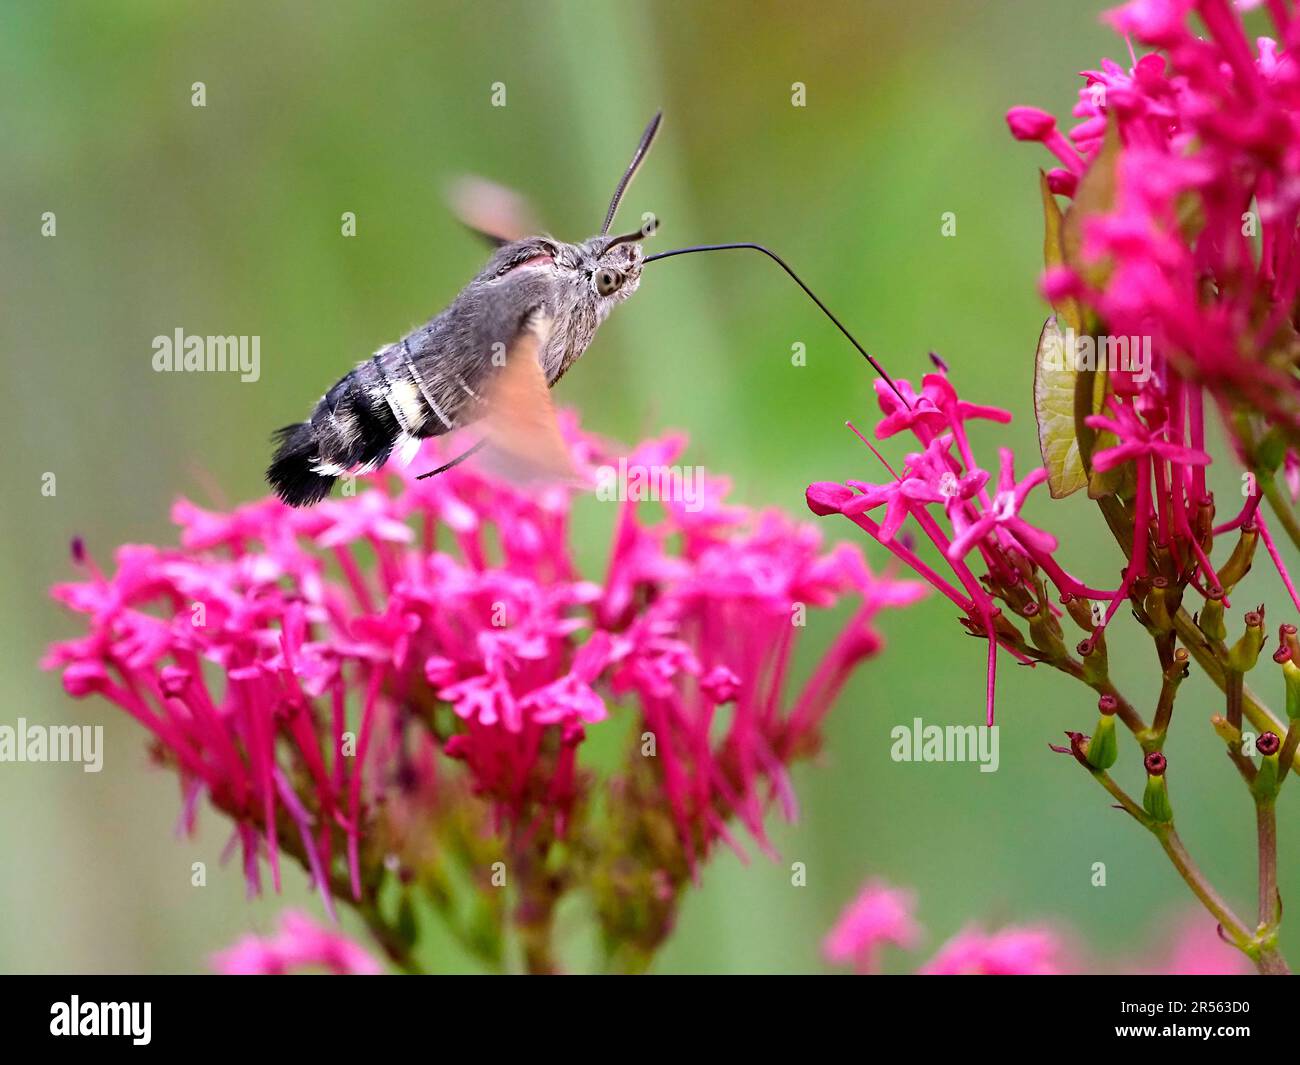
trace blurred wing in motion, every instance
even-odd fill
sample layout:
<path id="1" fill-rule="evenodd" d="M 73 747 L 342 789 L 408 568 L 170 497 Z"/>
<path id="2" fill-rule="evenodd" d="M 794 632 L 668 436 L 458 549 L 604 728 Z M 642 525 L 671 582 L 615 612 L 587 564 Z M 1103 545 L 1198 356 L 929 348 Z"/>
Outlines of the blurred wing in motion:
<path id="1" fill-rule="evenodd" d="M 453 182 L 448 192 L 448 199 L 453 212 L 463 224 L 496 246 L 539 234 L 541 229 L 527 200 L 523 195 L 509 188 L 476 176 L 465 176 Z"/>
<path id="2" fill-rule="evenodd" d="M 578 478 L 568 449 L 560 432 L 546 377 L 539 356 L 550 322 L 545 320 L 521 331 L 506 355 L 505 366 L 498 371 L 487 386 L 484 398 L 484 415 L 479 424 L 489 445 L 483 465 L 513 481 L 572 481 Z"/>

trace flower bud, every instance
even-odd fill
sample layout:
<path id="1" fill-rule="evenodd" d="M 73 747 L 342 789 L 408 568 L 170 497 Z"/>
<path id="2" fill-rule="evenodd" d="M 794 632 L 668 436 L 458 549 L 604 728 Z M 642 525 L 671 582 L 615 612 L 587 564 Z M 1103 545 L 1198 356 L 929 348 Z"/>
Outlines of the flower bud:
<path id="1" fill-rule="evenodd" d="M 1056 121 L 1053 115 L 1036 108 L 1027 106 L 1017 106 L 1009 109 L 1006 115 L 1006 120 L 1011 133 L 1014 138 L 1021 141 L 1041 141 L 1056 129 Z"/>
<path id="2" fill-rule="evenodd" d="M 1175 590 L 1170 588 L 1168 580 L 1161 576 L 1156 576 L 1152 582 L 1151 588 L 1146 597 L 1144 606 L 1151 625 L 1159 633 L 1167 633 L 1175 629 L 1173 616 L 1177 611 L 1181 595 Z"/>
<path id="3" fill-rule="evenodd" d="M 1118 739 L 1116 733 L 1114 713 L 1117 702 L 1112 696 L 1106 695 L 1101 698 L 1101 715 L 1096 729 L 1089 742 L 1086 753 L 1089 764 L 1095 769 L 1104 770 L 1109 769 L 1115 762 L 1118 756 Z M 1108 713 L 1105 704 L 1109 699 L 1111 707 Z"/>
<path id="4" fill-rule="evenodd" d="M 1229 559 L 1218 571 L 1219 578 L 1226 592 L 1230 593 L 1235 586 L 1251 569 L 1254 554 L 1259 538 L 1257 529 L 1253 524 L 1242 526 L 1238 540 Z"/>
<path id="5" fill-rule="evenodd" d="M 1066 734 L 1070 741 L 1068 752 L 1073 755 L 1078 762 L 1086 768 L 1091 769 L 1086 753 L 1090 738 L 1081 733 L 1067 730 Z"/>
<path id="6" fill-rule="evenodd" d="M 1078 176 L 1066 169 L 1058 167 L 1048 171 L 1046 176 L 1049 189 L 1053 194 L 1073 197 L 1078 187 Z"/>
<path id="7" fill-rule="evenodd" d="M 1254 668 L 1263 645 L 1264 635 L 1264 614 L 1262 605 L 1257 610 L 1248 612 L 1245 616 L 1245 631 L 1241 637 L 1228 652 L 1228 668 L 1239 673 L 1244 673 Z"/>
<path id="8" fill-rule="evenodd" d="M 1010 645 L 1019 647 L 1025 642 L 1022 633 L 1000 608 L 995 608 L 992 613 L 995 633 Z M 983 628 L 979 631 L 983 634 Z"/>
<path id="9" fill-rule="evenodd" d="M 179 698 L 193 680 L 193 674 L 187 669 L 169 664 L 160 671 L 160 687 L 164 695 L 170 698 Z"/>
<path id="10" fill-rule="evenodd" d="M 1091 632 L 1096 624 L 1093 614 L 1092 600 L 1066 592 L 1060 596 L 1060 600 L 1075 623 L 1086 632 Z"/>
<path id="11" fill-rule="evenodd" d="M 1292 660 L 1300 664 L 1300 639 L 1297 635 L 1297 627 L 1290 623 L 1282 623 L 1279 627 L 1279 645 L 1285 647 L 1290 653 Z"/>
<path id="12" fill-rule="evenodd" d="M 1031 639 L 1035 647 L 1056 659 L 1064 659 L 1069 655 L 1063 640 L 1063 633 L 1059 622 L 1050 610 L 1042 608 L 1036 601 L 1029 601 L 1021 611 L 1022 615 L 1028 620 Z"/>
<path id="13" fill-rule="evenodd" d="M 1273 731 L 1266 731 L 1259 736 L 1256 742 L 1256 749 L 1262 758 L 1252 787 L 1257 798 L 1270 799 L 1276 796 L 1281 781 L 1279 752 L 1283 746 L 1278 736 Z"/>
<path id="14" fill-rule="evenodd" d="M 1143 798 L 1143 806 L 1148 815 L 1159 824 L 1166 824 L 1172 822 L 1173 814 L 1164 774 L 1167 768 L 1167 759 L 1161 752 L 1151 752 L 1143 759 L 1148 776 Z"/>
<path id="15" fill-rule="evenodd" d="M 1189 655 L 1185 648 L 1179 647 L 1174 652 L 1170 666 L 1164 672 L 1164 681 L 1176 686 L 1189 675 L 1190 670 Z"/>
<path id="16" fill-rule="evenodd" d="M 1202 633 L 1212 642 L 1221 642 L 1226 639 L 1227 632 L 1224 620 L 1224 611 L 1221 589 L 1211 588 L 1203 606 L 1197 617 L 1197 624 Z"/>
<path id="17" fill-rule="evenodd" d="M 1213 529 L 1215 513 L 1215 504 L 1212 492 L 1203 497 L 1198 501 L 1193 522 L 1193 531 L 1198 541 L 1208 554 L 1213 540 Z"/>
<path id="18" fill-rule="evenodd" d="M 1285 685 L 1285 693 L 1286 711 L 1289 719 L 1293 722 L 1300 718 L 1300 667 L 1291 654 L 1289 648 L 1281 647 L 1274 657 L 1274 661 L 1280 661 L 1282 668 Z"/>
<path id="19" fill-rule="evenodd" d="M 845 485 L 832 482 L 818 482 L 809 485 L 806 491 L 806 501 L 809 508 L 815 515 L 822 516 L 840 513 L 844 504 L 854 497 L 855 493 Z"/>
<path id="20" fill-rule="evenodd" d="M 1082 677 L 1086 684 L 1095 685 L 1106 682 L 1108 675 L 1108 660 L 1104 634 L 1099 631 L 1096 635 L 1080 642 L 1075 648 L 1082 659 Z"/>
<path id="21" fill-rule="evenodd" d="M 1079 296 L 1085 289 L 1080 277 L 1074 270 L 1062 265 L 1048 266 L 1040 277 L 1039 285 L 1041 294 L 1055 306 L 1069 298 Z"/>
<path id="22" fill-rule="evenodd" d="M 719 665 L 713 668 L 700 682 L 700 687 L 713 703 L 722 704 L 734 701 L 741 688 L 741 682 L 739 677 L 727 667 Z"/>
<path id="23" fill-rule="evenodd" d="M 1232 725 L 1223 715 L 1215 714 L 1210 717 L 1210 722 L 1214 730 L 1231 750 L 1240 750 L 1242 739 L 1240 730 Z"/>

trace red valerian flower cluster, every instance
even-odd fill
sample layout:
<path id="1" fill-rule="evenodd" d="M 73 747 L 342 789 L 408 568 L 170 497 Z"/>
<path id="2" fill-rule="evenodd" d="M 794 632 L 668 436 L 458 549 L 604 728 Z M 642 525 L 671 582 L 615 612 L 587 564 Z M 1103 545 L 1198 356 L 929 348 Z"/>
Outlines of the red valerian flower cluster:
<path id="1" fill-rule="evenodd" d="M 1161 51 L 1086 73 L 1075 114 L 1083 121 L 1066 135 L 1045 111 L 1017 106 L 1006 115 L 1013 137 L 1041 143 L 1062 164 L 1040 178 L 1046 268 L 1041 285 L 1055 312 L 1040 334 L 1034 376 L 1034 403 L 1043 466 L 1018 479 L 1012 453 L 1002 448 L 996 485 L 971 452 L 965 424 L 976 417 L 1006 423 L 1010 414 L 959 400 L 940 359 L 918 393 L 907 381 L 877 382 L 880 439 L 908 430 L 920 445 L 895 469 L 880 483 L 812 484 L 807 503 L 815 513 L 846 515 L 956 605 L 968 631 L 988 641 L 987 713 L 991 723 L 998 648 L 1025 664 L 1046 664 L 1094 688 L 1098 715 L 1093 733 L 1068 730 L 1069 746 L 1053 747 L 1081 764 L 1131 817 L 1152 833 L 1224 935 L 1266 974 L 1289 971 L 1277 947 L 1282 910 L 1277 883 L 1276 795 L 1300 755 L 1300 645 L 1294 624 L 1280 626 L 1277 652 L 1289 723 L 1285 723 L 1244 683 L 1265 646 L 1264 608 L 1247 610 L 1239 639 L 1230 638 L 1227 610 L 1261 543 L 1297 609 L 1300 601 L 1269 527 L 1274 519 L 1300 549 L 1300 522 L 1291 505 L 1300 483 L 1300 117 L 1300 12 L 1280 0 L 1266 4 L 1277 36 L 1251 42 L 1228 0 L 1135 0 L 1107 16 L 1129 39 Z M 1224 712 L 1210 721 L 1256 807 L 1259 891 L 1255 920 L 1238 917 L 1196 866 L 1176 831 L 1165 747 L 1179 685 L 1195 663 L 1224 692 Z M 1055 498 L 1086 488 L 1126 559 L 1116 588 L 1094 589 L 1071 576 L 1057 560 L 1057 539 L 1027 522 L 1021 511 L 1031 489 L 1044 484 Z M 1107 628 L 1120 613 L 1132 615 L 1152 641 L 1160 693 L 1150 718 L 1122 694 L 1109 673 Z M 1207 413 L 1216 410 L 1242 472 L 1242 508 L 1220 524 L 1207 482 Z M 1109 773 L 1120 757 L 1119 720 L 1141 747 L 1142 800 L 1131 797 Z M 931 544 L 919 553 L 900 531 L 917 527 Z M 1068 616 L 1084 638 L 1071 646 L 1061 624 Z"/>
<path id="2" fill-rule="evenodd" d="M 813 511 L 845 513 L 961 607 L 970 628 L 989 638 L 988 711 L 991 723 L 997 644 L 1028 661 L 993 602 L 1016 585 L 1052 584 L 1063 603 L 1099 598 L 1084 651 L 1096 646 L 1120 606 L 1157 596 L 1176 610 L 1185 586 L 1220 610 L 1248 561 L 1234 555 L 1222 573 L 1209 558 L 1214 535 L 1235 534 L 1262 542 L 1298 609 L 1300 601 L 1259 506 L 1280 473 L 1300 485 L 1294 448 L 1300 443 L 1300 337 L 1294 320 L 1300 277 L 1300 68 L 1289 52 L 1300 43 L 1300 19 L 1280 4 L 1268 5 L 1282 44 L 1264 37 L 1252 47 L 1227 0 L 1141 0 L 1109 15 L 1116 27 L 1165 53 L 1144 55 L 1127 71 L 1109 61 L 1087 74 L 1075 112 L 1083 121 L 1065 135 L 1045 111 L 1015 107 L 1006 116 L 1014 137 L 1041 142 L 1063 164 L 1046 175 L 1044 189 L 1047 265 L 1042 287 L 1057 311 L 1040 344 L 1036 397 L 1045 466 L 1017 481 L 1010 452 L 1002 451 L 996 491 L 971 455 L 964 426 L 972 417 L 1007 422 L 1009 413 L 960 401 L 944 373 L 928 375 L 919 394 L 908 384 L 876 386 L 882 412 L 877 438 L 910 430 L 921 446 L 885 484 L 812 485 L 808 498 Z M 1054 496 L 1085 486 L 1126 532 L 1128 562 L 1117 588 L 1091 589 L 1065 573 L 1053 557 L 1057 541 L 1024 521 L 1019 512 L 1030 488 L 1049 480 Z M 1217 406 L 1248 476 L 1241 511 L 1216 527 L 1206 475 L 1206 400 Z M 894 534 L 910 515 L 951 566 L 954 582 L 928 569 Z M 1039 618 L 1061 612 L 1040 595 L 1030 595 Z M 1062 394 L 1075 416 L 1050 417 Z M 1210 35 L 1197 36 L 1188 17 L 1194 8 Z M 976 552 L 988 572 L 978 576 L 966 562 Z M 1300 533 L 1288 508 L 1280 517 L 1293 535 Z M 1052 364 L 1046 338 L 1065 349 Z M 948 520 L 944 529 L 931 516 L 938 508 Z M 1073 200 L 1063 213 L 1054 195 Z M 883 505 L 880 523 L 865 515 Z"/>
<path id="3" fill-rule="evenodd" d="M 1294 600 L 1295 592 L 1258 504 L 1279 472 L 1293 481 L 1300 434 L 1300 342 L 1295 313 L 1300 281 L 1300 69 L 1293 53 L 1300 43 L 1300 16 L 1280 1 L 1265 5 L 1276 36 L 1251 40 L 1229 0 L 1142 0 L 1114 9 L 1107 19 L 1131 40 L 1161 50 L 1135 58 L 1129 70 L 1109 60 L 1086 75 L 1074 113 L 1082 121 L 1063 135 L 1051 115 L 1029 107 L 1015 107 L 1006 116 L 1014 137 L 1042 142 L 1062 165 L 1046 174 L 1050 191 L 1072 199 L 1043 279 L 1044 290 L 1074 335 L 1141 340 L 1149 357 L 1136 365 L 1108 366 L 1106 404 L 1085 421 L 1098 438 L 1091 468 L 1101 475 L 1129 464 L 1136 482 L 1135 527 L 1140 543 L 1108 616 L 1145 575 L 1148 538 L 1194 570 L 1199 589 L 1222 594 L 1226 585 L 1209 561 L 1197 523 L 1213 512 L 1205 478 L 1207 401 L 1219 410 L 1241 464 L 1250 474 L 1242 510 L 1215 531 L 1257 530 Z"/>
<path id="4" fill-rule="evenodd" d="M 485 812 L 479 836 L 503 835 L 515 847 L 588 834 L 594 783 L 578 759 L 590 727 L 615 728 L 632 739 L 609 806 L 666 819 L 650 853 L 632 856 L 657 866 L 660 882 L 679 883 L 720 840 L 740 848 L 727 823 L 737 821 L 767 850 L 763 820 L 770 800 L 795 813 L 787 766 L 817 748 L 819 726 L 852 669 L 881 646 L 871 622 L 880 608 L 913 602 L 923 587 L 873 575 L 850 544 L 823 551 L 817 531 L 772 512 L 754 513 L 725 503 L 726 482 L 707 478 L 699 498 L 619 502 L 605 572 L 599 581 L 580 575 L 570 542 L 571 488 L 526 493 L 460 466 L 431 481 L 393 473 L 346 497 L 297 511 L 269 498 L 222 514 L 179 501 L 172 516 L 181 529 L 180 547 L 123 546 L 114 573 L 104 573 L 80 551 L 88 578 L 54 588 L 53 596 L 88 619 L 88 635 L 53 646 L 46 659 L 73 696 L 102 695 L 135 717 L 151 734 L 157 758 L 178 770 L 190 829 L 203 796 L 234 820 L 250 891 L 259 890 L 263 859 L 278 890 L 282 849 L 299 857 L 326 898 L 370 899 L 394 834 L 395 812 L 422 801 L 436 808 L 450 778 L 465 781 Z M 790 662 L 808 611 L 832 606 L 847 594 L 859 598 L 855 612 L 804 684 L 792 684 Z M 686 441 L 671 437 L 644 443 L 625 458 L 627 470 L 671 468 Z M 610 446 L 567 426 L 575 457 L 590 467 L 611 461 Z M 634 715 L 635 728 L 603 723 L 622 707 Z"/>
<path id="5" fill-rule="evenodd" d="M 844 514 L 955 604 L 972 630 L 988 637 L 987 723 L 992 724 L 998 647 L 1002 647 L 1023 663 L 1034 660 L 1014 629 L 998 622 L 1002 612 L 994 598 L 1037 603 L 1046 618 L 1060 611 L 1046 600 L 1041 575 L 1045 574 L 1064 595 L 1088 595 L 1094 592 L 1069 576 L 1053 557 L 1058 545 L 1054 537 L 1030 525 L 1019 513 L 1029 492 L 1048 477 L 1041 467 L 1017 481 L 1011 451 L 1001 449 L 999 482 L 990 490 L 988 472 L 976 463 L 965 424 L 973 418 L 1005 423 L 1012 417 L 1004 410 L 962 402 L 943 371 L 926 376 L 919 394 L 907 380 L 875 383 L 882 416 L 875 431 L 881 440 L 909 430 L 923 449 L 907 454 L 901 472 L 883 463 L 891 479 L 879 485 L 850 480 L 847 485 L 821 482 L 808 486 L 807 503 L 815 514 Z M 910 516 L 951 569 L 952 580 L 935 571 L 898 532 Z M 886 509 L 880 522 L 868 515 L 882 505 Z M 972 553 L 985 572 L 978 575 L 969 560 Z"/>

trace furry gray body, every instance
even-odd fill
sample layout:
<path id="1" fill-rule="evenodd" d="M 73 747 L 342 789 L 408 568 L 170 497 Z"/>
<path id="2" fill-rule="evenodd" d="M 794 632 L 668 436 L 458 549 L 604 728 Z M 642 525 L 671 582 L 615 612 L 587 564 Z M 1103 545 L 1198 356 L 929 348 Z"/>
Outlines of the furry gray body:
<path id="1" fill-rule="evenodd" d="M 548 384 L 553 385 L 585 351 L 596 331 L 615 305 L 634 293 L 639 283 L 643 254 L 639 244 L 628 242 L 606 249 L 609 239 L 600 235 L 580 244 L 567 244 L 540 236 L 502 244 L 484 268 L 443 312 L 362 363 L 338 381 L 317 404 L 308 421 L 280 430 L 280 445 L 266 478 L 283 500 L 295 505 L 312 504 L 327 495 L 334 480 L 345 473 L 378 468 L 397 450 L 409 458 L 419 440 L 469 425 L 482 416 L 493 382 L 522 331 L 531 330 L 538 336 L 540 364 Z M 607 293 L 601 293 L 597 278 L 617 277 L 617 285 Z"/>

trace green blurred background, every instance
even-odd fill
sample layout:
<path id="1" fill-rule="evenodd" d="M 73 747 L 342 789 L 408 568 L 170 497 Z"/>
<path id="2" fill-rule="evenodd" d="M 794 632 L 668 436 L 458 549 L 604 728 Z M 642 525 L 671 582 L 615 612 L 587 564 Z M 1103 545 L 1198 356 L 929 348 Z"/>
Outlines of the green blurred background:
<path id="1" fill-rule="evenodd" d="M 0 17 L 0 266 L 5 386 L 0 720 L 102 722 L 107 733 L 106 769 L 0 764 L 0 971 L 203 971 L 207 955 L 249 928 L 267 929 L 287 901 L 320 909 L 295 872 L 282 898 L 246 903 L 238 867 L 216 867 L 227 826 L 205 811 L 196 840 L 177 838 L 175 780 L 147 766 L 140 730 L 105 702 L 73 702 L 35 665 L 47 642 L 79 631 L 47 598 L 47 585 L 70 576 L 68 538 L 79 533 L 102 562 L 121 541 L 174 542 L 167 509 L 179 493 L 215 505 L 259 496 L 270 428 L 298 419 L 338 373 L 442 307 L 481 264 L 483 250 L 449 215 L 440 195 L 450 177 L 473 171 L 524 189 L 557 236 L 588 237 L 648 115 L 664 108 L 662 136 L 625 205 L 625 219 L 653 209 L 664 223 L 654 246 L 755 239 L 781 251 L 896 375 L 923 373 L 928 349 L 943 353 L 966 397 L 1013 408 L 1012 427 L 976 436 L 990 465 L 996 443 L 1009 438 L 1025 467 L 1037 460 L 1030 407 L 1032 350 L 1046 310 L 1035 291 L 1041 244 L 1036 168 L 1047 154 L 1009 139 L 1002 117 L 1008 105 L 1032 102 L 1066 116 L 1083 70 L 1127 50 L 1097 19 L 1103 3 L 1055 0 L 786 3 L 160 3 L 7 3 Z M 1067 728 L 1091 729 L 1096 705 L 1087 691 L 1043 670 L 1002 669 L 1002 768 L 891 763 L 889 729 L 918 715 L 937 723 L 982 719 L 983 654 L 937 597 L 884 623 L 890 650 L 856 677 L 831 718 L 824 756 L 796 772 L 803 819 L 774 831 L 784 863 L 719 856 L 689 900 L 658 971 L 820 971 L 819 939 L 869 874 L 918 889 L 929 949 L 970 921 L 1059 921 L 1114 966 L 1131 963 L 1191 898 L 1148 836 L 1118 813 L 1084 773 L 1046 749 Z M 807 482 L 878 475 L 843 421 L 871 422 L 870 378 L 862 362 L 771 263 L 736 254 L 656 264 L 558 392 L 592 429 L 626 440 L 674 426 L 691 431 L 690 460 L 734 477 L 737 500 L 800 511 Z M 1214 880 L 1247 910 L 1254 896 L 1252 808 L 1203 720 L 1218 705 L 1197 679 L 1184 688 L 1170 776 L 1186 839 Z M 193 334 L 260 334 L 262 380 L 151 371 L 151 339 L 180 327 Z M 1096 584 L 1107 584 L 1121 560 L 1085 499 L 1051 504 L 1035 498 L 1030 516 L 1067 535 L 1066 561 Z M 1134 699 L 1151 705 L 1149 655 L 1126 657 L 1120 638 L 1111 657 Z M 1282 802 L 1282 892 L 1298 888 L 1294 795 Z M 427 957 L 441 971 L 473 968 L 450 943 L 434 939 Z M 208 862 L 209 886 L 189 886 L 194 860 Z M 808 886 L 791 887 L 789 862 L 807 863 Z M 357 237 L 340 236 L 341 212 L 357 213 Z M 44 211 L 57 213 L 57 238 L 40 237 Z M 1120 777 L 1139 787 L 1132 743 Z M 506 84 L 507 107 L 489 106 L 492 83 Z M 194 81 L 206 83 L 207 107 L 190 106 Z M 1107 863 L 1108 887 L 1091 886 L 1095 861 Z M 791 83 L 806 84 L 807 107 L 791 106 Z M 44 472 L 57 473 L 57 496 L 41 496 Z M 791 366 L 792 344 L 806 344 L 807 367 Z M 957 236 L 940 235 L 946 211 L 956 212 Z M 825 624 L 810 631 L 809 651 L 830 637 Z"/>

